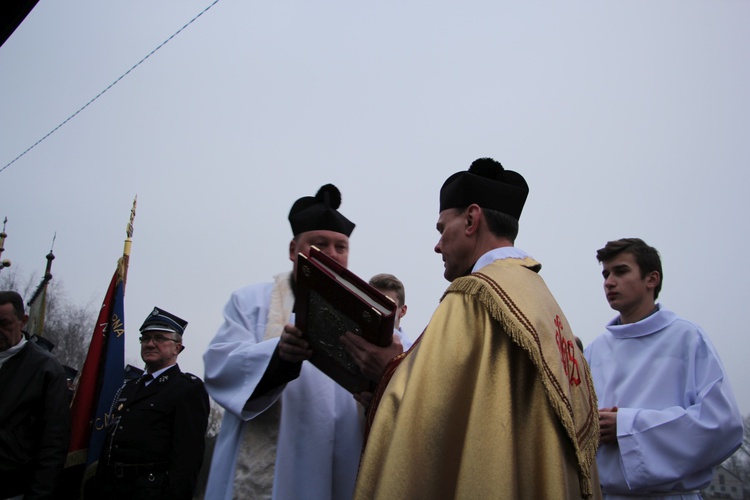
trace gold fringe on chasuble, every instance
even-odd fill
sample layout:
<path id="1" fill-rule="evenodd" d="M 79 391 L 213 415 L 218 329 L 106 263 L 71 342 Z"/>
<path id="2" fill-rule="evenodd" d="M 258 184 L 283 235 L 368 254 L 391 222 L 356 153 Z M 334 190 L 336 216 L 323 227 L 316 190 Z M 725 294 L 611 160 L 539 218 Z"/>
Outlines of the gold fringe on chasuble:
<path id="1" fill-rule="evenodd" d="M 575 348 L 575 339 L 565 317 L 541 278 L 535 271 L 541 266 L 532 259 L 507 259 L 499 272 L 488 271 L 494 276 L 481 272 L 457 279 L 450 285 L 443 296 L 453 292 L 470 295 L 486 308 L 492 318 L 497 321 L 510 338 L 527 353 L 542 378 L 547 398 L 573 445 L 578 464 L 579 481 L 582 494 L 588 498 L 593 494 L 591 470 L 594 465 L 599 439 L 598 413 L 596 397 L 588 367 L 579 349 Z M 507 282 L 507 289 L 515 292 L 517 297 L 511 297 L 497 281 Z M 528 317 L 523 311 L 537 311 L 536 317 Z M 545 330 L 541 336 L 539 330 Z"/>

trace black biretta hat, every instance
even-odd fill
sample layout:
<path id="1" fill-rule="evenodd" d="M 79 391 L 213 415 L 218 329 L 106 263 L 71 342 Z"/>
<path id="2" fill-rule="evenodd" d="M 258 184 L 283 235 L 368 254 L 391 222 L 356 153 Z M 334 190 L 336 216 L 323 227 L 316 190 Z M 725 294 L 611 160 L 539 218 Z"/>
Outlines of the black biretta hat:
<path id="1" fill-rule="evenodd" d="M 142 325 L 140 329 L 141 332 L 152 331 L 163 331 L 176 333 L 180 335 L 183 335 L 188 322 L 172 314 L 157 307 L 154 308 Z"/>
<path id="2" fill-rule="evenodd" d="M 350 237 L 355 225 L 337 210 L 341 203 L 341 192 L 332 184 L 326 184 L 320 188 L 314 197 L 309 196 L 298 199 L 293 205 L 288 216 L 294 237 L 304 232 L 316 230 L 330 230 Z"/>
<path id="3" fill-rule="evenodd" d="M 490 158 L 480 158 L 473 162 L 468 171 L 457 172 L 449 177 L 444 183 L 440 192 L 440 211 L 452 208 L 463 208 L 475 203 L 483 208 L 496 210 L 519 219 L 529 191 L 528 185 L 522 176 L 516 172 L 504 169 L 500 163 Z"/>

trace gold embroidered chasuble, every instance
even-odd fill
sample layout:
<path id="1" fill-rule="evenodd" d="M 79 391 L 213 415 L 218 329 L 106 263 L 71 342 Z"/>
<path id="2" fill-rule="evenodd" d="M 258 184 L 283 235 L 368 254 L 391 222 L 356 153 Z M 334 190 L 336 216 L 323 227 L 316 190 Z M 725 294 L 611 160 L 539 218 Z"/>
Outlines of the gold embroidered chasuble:
<path id="1" fill-rule="evenodd" d="M 372 424 L 362 459 L 355 494 L 355 499 L 440 498 L 474 499 L 489 498 L 601 498 L 595 458 L 599 435 L 597 404 L 588 367 L 559 306 L 537 272 L 542 266 L 531 258 L 497 260 L 469 276 L 456 279 L 447 290 L 420 340 L 401 359 L 390 380 L 383 379 L 373 400 Z"/>

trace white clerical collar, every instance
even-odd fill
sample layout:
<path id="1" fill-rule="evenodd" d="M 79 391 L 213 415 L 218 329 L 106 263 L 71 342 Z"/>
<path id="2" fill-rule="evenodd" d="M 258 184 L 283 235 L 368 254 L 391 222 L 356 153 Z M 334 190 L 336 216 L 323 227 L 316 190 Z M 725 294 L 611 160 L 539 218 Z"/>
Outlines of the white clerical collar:
<path id="1" fill-rule="evenodd" d="M 472 269 L 472 273 L 477 271 L 483 267 L 497 260 L 512 258 L 521 259 L 529 257 L 528 254 L 516 247 L 510 246 L 502 247 L 491 250 L 480 257 Z"/>

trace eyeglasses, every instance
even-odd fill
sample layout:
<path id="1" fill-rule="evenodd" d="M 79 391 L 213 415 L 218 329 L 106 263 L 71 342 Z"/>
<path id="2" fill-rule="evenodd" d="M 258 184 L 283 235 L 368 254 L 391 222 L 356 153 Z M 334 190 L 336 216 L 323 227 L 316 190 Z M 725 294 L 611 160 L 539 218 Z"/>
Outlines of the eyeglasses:
<path id="1" fill-rule="evenodd" d="M 142 344 L 147 344 L 150 340 L 157 344 L 161 344 L 167 341 L 171 341 L 176 343 L 180 343 L 180 341 L 160 335 L 155 335 L 151 336 L 143 336 L 139 337 L 139 342 Z"/>

